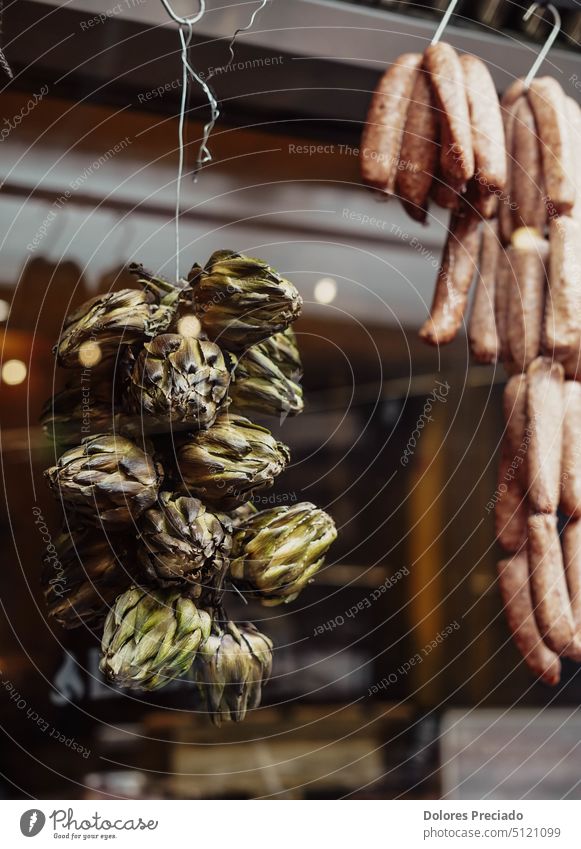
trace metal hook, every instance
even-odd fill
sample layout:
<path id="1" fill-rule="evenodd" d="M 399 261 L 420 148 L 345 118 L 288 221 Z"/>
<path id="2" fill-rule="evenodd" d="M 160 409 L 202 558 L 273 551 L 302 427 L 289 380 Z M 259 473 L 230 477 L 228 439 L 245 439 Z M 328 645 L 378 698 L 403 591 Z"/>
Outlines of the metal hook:
<path id="1" fill-rule="evenodd" d="M 433 45 L 437 44 L 440 40 L 444 31 L 447 26 L 457 4 L 459 0 L 451 0 L 450 4 L 446 10 L 442 19 L 431 42 L 432 46 Z"/>
<path id="2" fill-rule="evenodd" d="M 528 21 L 534 12 L 540 7 L 550 10 L 553 16 L 554 20 L 553 28 L 524 81 L 524 86 L 527 90 L 550 50 L 561 29 L 561 17 L 559 11 L 554 5 L 550 3 L 545 6 L 541 3 L 535 2 L 529 8 L 523 17 L 523 21 Z"/>
<path id="3" fill-rule="evenodd" d="M 190 26 L 200 21 L 205 13 L 205 0 L 199 0 L 199 8 L 198 13 L 188 17 L 181 17 L 175 13 L 168 0 L 161 0 L 162 3 L 170 17 L 180 26 Z"/>

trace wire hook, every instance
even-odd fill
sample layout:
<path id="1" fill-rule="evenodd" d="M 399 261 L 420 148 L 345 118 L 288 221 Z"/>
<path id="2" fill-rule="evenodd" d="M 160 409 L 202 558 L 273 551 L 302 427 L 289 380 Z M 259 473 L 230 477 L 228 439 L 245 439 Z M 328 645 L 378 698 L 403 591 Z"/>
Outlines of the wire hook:
<path id="1" fill-rule="evenodd" d="M 199 22 L 205 13 L 205 8 L 206 4 L 205 0 L 199 0 L 199 8 L 197 13 L 190 16 L 182 17 L 176 14 L 168 0 L 161 0 L 162 3 L 170 17 L 180 26 L 191 26 Z"/>
<path id="2" fill-rule="evenodd" d="M 528 9 L 523 17 L 523 21 L 528 21 L 534 12 L 540 7 L 550 10 L 554 19 L 553 28 L 524 81 L 524 86 L 527 90 L 550 50 L 560 31 L 562 22 L 560 14 L 558 10 L 554 5 L 550 3 L 545 6 L 538 2 L 534 2 Z"/>
<path id="3" fill-rule="evenodd" d="M 446 10 L 442 19 L 432 39 L 431 44 L 433 45 L 437 44 L 440 40 L 444 31 L 447 26 L 457 4 L 459 0 L 451 0 L 450 4 Z"/>

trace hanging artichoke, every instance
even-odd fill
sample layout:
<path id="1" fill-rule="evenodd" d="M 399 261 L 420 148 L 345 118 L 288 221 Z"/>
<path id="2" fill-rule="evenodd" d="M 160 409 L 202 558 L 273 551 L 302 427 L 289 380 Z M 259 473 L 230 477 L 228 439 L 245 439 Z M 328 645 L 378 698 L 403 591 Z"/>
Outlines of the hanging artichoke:
<path id="1" fill-rule="evenodd" d="M 174 315 L 174 308 L 155 302 L 150 293 L 138 290 L 126 289 L 115 292 L 111 292 L 91 299 L 80 306 L 67 317 L 62 334 L 55 348 L 59 365 L 67 367 L 77 367 L 84 364 L 79 357 L 83 345 L 88 342 L 97 345 L 100 359 L 116 358 L 120 346 L 132 344 L 154 336 L 168 327 Z"/>
<path id="2" fill-rule="evenodd" d="M 241 589 L 260 599 L 263 605 L 270 606 L 293 601 L 324 563 L 324 556 L 337 535 L 334 523 L 330 516 L 306 501 L 290 507 L 284 506 L 262 511 L 248 518 L 235 532 L 231 566 L 231 577 L 235 584 Z"/>
<path id="3" fill-rule="evenodd" d="M 82 625 L 92 627 L 101 625 L 118 595 L 126 590 L 134 581 L 132 566 L 125 541 L 117 536 L 109 538 L 93 528 L 75 528 L 69 533 L 63 533 L 55 541 L 55 555 L 45 557 L 41 580 L 49 614 L 62 628 L 71 629 Z"/>
<path id="4" fill-rule="evenodd" d="M 272 357 L 270 353 L 277 353 L 278 340 L 287 338 L 281 333 L 252 347 L 241 355 L 234 372 L 234 378 L 229 390 L 233 411 L 254 411 L 268 415 L 279 416 L 296 415 L 303 411 L 303 394 L 301 386 L 285 374 Z"/>
<path id="5" fill-rule="evenodd" d="M 150 591 L 132 587 L 118 597 L 106 620 L 102 644 L 101 671 L 113 682 L 122 687 L 149 690 L 160 688 L 188 671 L 200 646 L 210 636 L 211 618 L 209 613 L 197 607 L 192 599 L 175 590 L 162 590 Z"/>
<path id="6" fill-rule="evenodd" d="M 231 510 L 250 499 L 255 491 L 272 485 L 275 477 L 284 469 L 290 458 L 288 447 L 276 441 L 267 429 L 254 424 L 244 417 L 222 413 L 210 429 L 190 435 L 181 442 L 177 450 L 177 461 L 182 479 L 190 491 L 206 502 L 219 505 L 222 510 Z"/>
<path id="7" fill-rule="evenodd" d="M 216 587 L 228 565 L 232 539 L 231 534 L 232 524 L 224 514 L 216 515 L 208 511 L 198 499 L 165 492 L 160 495 L 159 504 L 145 511 L 141 520 L 140 547 L 138 552 L 139 560 L 149 578 L 164 586 L 186 582 L 191 585 L 188 595 L 197 599 L 205 589 L 206 595 Z"/>
<path id="8" fill-rule="evenodd" d="M 196 655 L 191 674 L 196 684 L 202 708 L 209 713 L 214 724 L 219 725 L 225 721 L 242 722 L 248 709 L 257 708 L 261 701 L 263 685 L 267 682 L 271 674 L 273 645 L 270 639 L 261 633 L 250 623 L 237 625 L 229 621 L 222 627 L 214 618 L 211 634 Z"/>
<path id="9" fill-rule="evenodd" d="M 47 401 L 43 408 L 40 420 L 46 436 L 56 444 L 68 447 L 78 445 L 88 434 L 103 432 L 110 427 L 113 414 L 114 396 L 112 384 L 106 381 L 79 378 L 79 382 L 66 388 Z"/>
<path id="10" fill-rule="evenodd" d="M 302 300 L 295 286 L 281 276 L 264 261 L 248 257 L 233 251 L 216 251 L 209 259 L 204 269 L 195 264 L 188 277 L 191 284 L 194 309 L 207 335 L 226 349 L 236 351 L 244 349 L 259 342 L 275 333 L 282 331 L 300 315 Z"/>
<path id="11" fill-rule="evenodd" d="M 46 470 L 45 475 L 54 494 L 62 500 L 65 508 L 74 511 L 94 524 L 118 525 L 132 521 L 156 501 L 163 471 L 150 455 L 136 446 L 134 442 L 120 435 L 104 433 L 85 439 L 79 447 L 68 450 L 59 459 L 56 465 Z"/>
<path id="12" fill-rule="evenodd" d="M 276 334 L 261 343 L 261 349 L 267 354 L 269 358 L 289 380 L 298 383 L 302 379 L 303 373 L 302 364 L 297 344 L 296 335 L 292 327 L 288 327 L 284 332 Z"/>
<path id="13" fill-rule="evenodd" d="M 212 342 L 170 333 L 157 336 L 143 346 L 132 367 L 128 381 L 126 403 L 128 411 L 138 415 L 145 414 L 156 422 L 173 426 L 188 425 L 197 429 L 206 428 L 213 424 L 219 410 L 225 400 L 230 378 L 230 365 L 226 363 L 220 348 Z"/>

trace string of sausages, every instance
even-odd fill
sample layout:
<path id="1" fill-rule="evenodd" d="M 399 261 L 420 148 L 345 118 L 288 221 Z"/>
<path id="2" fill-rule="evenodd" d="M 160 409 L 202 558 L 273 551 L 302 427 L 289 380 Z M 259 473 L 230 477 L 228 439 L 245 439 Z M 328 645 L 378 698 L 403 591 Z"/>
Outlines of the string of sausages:
<path id="1" fill-rule="evenodd" d="M 510 556 L 498 564 L 499 585 L 508 621 L 516 644 L 532 672 L 551 686 L 559 683 L 562 656 L 581 663 L 581 382 L 580 355 L 581 323 L 581 109 L 552 77 L 535 79 L 526 91 L 521 80 L 514 83 L 502 98 L 508 165 L 508 191 L 498 210 L 497 273 L 488 291 L 494 317 L 487 316 L 488 326 L 497 325 L 497 355 L 511 376 L 505 388 L 503 404 L 506 427 L 502 446 L 495 513 L 497 540 Z M 476 352 L 474 324 L 478 306 L 475 300 L 469 331 L 473 353 L 478 360 L 493 361 L 492 345 Z M 476 286 L 484 287 L 482 276 Z M 482 318 L 486 308 L 480 304 Z"/>
<path id="2" fill-rule="evenodd" d="M 509 376 L 504 395 L 505 431 L 502 444 L 497 491 L 494 497 L 497 540 L 509 556 L 498 564 L 499 585 L 507 619 L 516 645 L 533 673 L 551 686 L 560 680 L 562 656 L 581 662 L 581 108 L 553 78 L 537 78 L 526 89 L 522 79 L 514 82 L 499 101 L 487 67 L 476 57 L 459 54 L 442 42 L 419 54 L 405 54 L 383 76 L 373 96 L 360 148 L 363 182 L 385 194 L 396 194 L 412 218 L 425 223 L 430 201 L 451 211 L 449 228 L 429 317 L 419 335 L 432 346 L 449 343 L 462 327 L 473 280 L 477 279 L 468 329 L 471 352 L 478 363 L 502 362 Z"/>

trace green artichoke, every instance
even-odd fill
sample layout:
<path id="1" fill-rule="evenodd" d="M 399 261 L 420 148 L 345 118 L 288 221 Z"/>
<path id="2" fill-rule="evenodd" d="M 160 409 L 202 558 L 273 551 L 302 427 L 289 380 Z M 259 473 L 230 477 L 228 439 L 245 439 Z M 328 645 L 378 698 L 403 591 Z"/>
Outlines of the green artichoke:
<path id="1" fill-rule="evenodd" d="M 192 599 L 174 590 L 148 590 L 132 587 L 118 597 L 106 620 L 101 648 L 102 654 L 100 669 L 111 681 L 122 687 L 147 690 L 158 689 L 188 671 L 200 646 L 210 636 L 211 618 L 209 613 L 198 608 Z"/>
<path id="2" fill-rule="evenodd" d="M 150 292 L 128 289 L 124 289 L 116 292 L 110 292 L 91 299 L 80 306 L 67 317 L 62 334 L 55 348 L 59 365 L 67 367 L 76 367 L 87 364 L 82 361 L 82 346 L 88 343 L 98 346 L 100 359 L 116 358 L 120 346 L 133 344 L 154 336 L 167 328 L 171 322 L 174 315 L 174 308 L 163 304 L 157 303 Z"/>
<path id="3" fill-rule="evenodd" d="M 213 424 L 220 408 L 225 401 L 230 378 L 230 370 L 219 347 L 211 342 L 169 333 L 157 336 L 143 346 L 132 367 L 127 386 L 126 405 L 129 412 L 140 415 L 145 414 L 156 422 L 190 426 L 197 429 L 206 428 Z"/>
<path id="4" fill-rule="evenodd" d="M 235 532 L 230 570 L 232 580 L 238 588 L 261 600 L 263 605 L 272 606 L 293 601 L 324 563 L 324 556 L 337 535 L 334 523 L 330 516 L 309 502 L 264 510 L 248 518 Z"/>
<path id="5" fill-rule="evenodd" d="M 271 354 L 277 355 L 279 351 L 279 340 L 287 341 L 285 334 L 279 333 L 259 344 L 251 347 L 241 355 L 236 366 L 229 392 L 233 411 L 254 411 L 268 415 L 284 417 L 301 413 L 304 406 L 302 389 L 299 383 L 287 376 L 278 365 Z M 300 375 L 300 364 L 298 370 Z"/>
<path id="6" fill-rule="evenodd" d="M 209 259 L 204 269 L 195 264 L 188 277 L 191 284 L 194 309 L 206 334 L 226 349 L 237 351 L 259 342 L 271 335 L 285 330 L 300 314 L 302 300 L 295 286 L 281 276 L 264 261 L 248 257 L 233 251 L 216 251 Z"/>
<path id="7" fill-rule="evenodd" d="M 292 327 L 288 327 L 284 332 L 276 334 L 263 342 L 261 347 L 271 360 L 289 380 L 297 384 L 302 379 L 303 373 L 302 364 L 297 344 L 296 335 Z"/>
<path id="8" fill-rule="evenodd" d="M 69 386 L 46 402 L 42 411 L 40 420 L 46 436 L 56 444 L 68 447 L 78 445 L 90 432 L 99 433 L 110 428 L 114 410 L 114 391 L 111 383 L 102 380 L 96 381 L 85 380 L 81 378 L 78 384 Z"/>
<path id="9" fill-rule="evenodd" d="M 244 417 L 222 413 L 210 429 L 189 435 L 177 447 L 177 461 L 182 479 L 189 491 L 206 502 L 218 505 L 222 510 L 231 510 L 250 499 L 255 491 L 272 485 L 274 479 L 285 467 L 290 458 L 288 447 L 276 441 L 267 429 L 252 423 Z"/>
<path id="10" fill-rule="evenodd" d="M 224 514 L 219 516 L 208 511 L 198 499 L 165 492 L 159 497 L 159 504 L 145 511 L 141 520 L 140 546 L 138 556 L 147 576 L 162 586 L 168 586 L 185 582 L 192 585 L 189 591 L 190 597 L 199 598 L 204 589 L 212 591 L 228 565 L 232 539 L 231 534 L 232 524 Z"/>
<path id="11" fill-rule="evenodd" d="M 261 633 L 250 622 L 238 625 L 228 621 L 222 628 L 214 618 L 211 634 L 196 655 L 191 674 L 196 684 L 201 705 L 209 714 L 214 724 L 219 725 L 225 721 L 242 722 L 248 709 L 257 708 L 261 702 L 262 688 L 271 675 L 273 644 L 269 638 Z"/>
<path id="12" fill-rule="evenodd" d="M 118 525 L 132 521 L 156 501 L 163 471 L 149 454 L 137 447 L 134 442 L 118 434 L 105 433 L 84 439 L 80 447 L 69 449 L 58 459 L 57 464 L 44 472 L 55 495 L 62 500 L 64 507 L 72 510 L 94 524 Z"/>
<path id="13" fill-rule="evenodd" d="M 82 625 L 94 627 L 102 624 L 116 598 L 135 581 L 131 566 L 125 541 L 117 536 L 108 539 L 105 535 L 92 528 L 75 528 L 69 533 L 63 533 L 55 541 L 55 554 L 45 556 L 41 580 L 49 614 L 62 628 L 71 629 Z"/>

